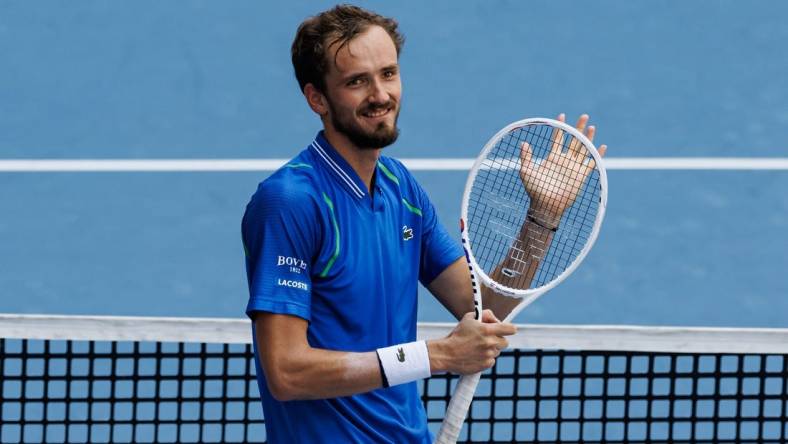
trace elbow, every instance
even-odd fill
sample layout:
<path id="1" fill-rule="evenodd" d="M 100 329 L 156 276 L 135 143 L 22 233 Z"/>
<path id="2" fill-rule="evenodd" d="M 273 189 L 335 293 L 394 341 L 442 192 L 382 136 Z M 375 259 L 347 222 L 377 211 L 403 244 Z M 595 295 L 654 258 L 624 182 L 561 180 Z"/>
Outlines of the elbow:
<path id="1" fill-rule="evenodd" d="M 290 375 L 280 370 L 275 370 L 269 375 L 267 372 L 266 376 L 267 388 L 275 400 L 282 402 L 302 399 L 301 395 L 300 386 L 296 380 Z"/>
<path id="2" fill-rule="evenodd" d="M 267 385 L 269 391 L 274 399 L 280 402 L 290 401 L 298 399 L 296 395 L 294 390 L 290 387 L 286 385 L 282 384 L 273 383 L 269 380 Z"/>

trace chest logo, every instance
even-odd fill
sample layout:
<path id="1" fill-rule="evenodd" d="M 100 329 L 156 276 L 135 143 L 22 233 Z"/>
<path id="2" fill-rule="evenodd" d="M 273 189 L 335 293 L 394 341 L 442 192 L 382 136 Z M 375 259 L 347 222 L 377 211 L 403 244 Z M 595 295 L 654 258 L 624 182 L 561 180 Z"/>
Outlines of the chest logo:
<path id="1" fill-rule="evenodd" d="M 406 225 L 402 227 L 402 240 L 407 241 L 413 238 L 413 229 L 408 227 L 407 225 Z"/>

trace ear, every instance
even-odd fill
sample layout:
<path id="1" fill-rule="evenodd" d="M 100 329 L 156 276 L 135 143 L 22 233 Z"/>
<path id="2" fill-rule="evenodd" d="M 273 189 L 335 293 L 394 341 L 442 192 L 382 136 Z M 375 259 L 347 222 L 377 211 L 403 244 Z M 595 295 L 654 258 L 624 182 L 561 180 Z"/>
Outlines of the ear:
<path id="1" fill-rule="evenodd" d="M 303 93 L 311 109 L 318 115 L 323 116 L 328 113 L 327 100 L 323 93 L 311 83 L 307 83 L 304 88 Z"/>

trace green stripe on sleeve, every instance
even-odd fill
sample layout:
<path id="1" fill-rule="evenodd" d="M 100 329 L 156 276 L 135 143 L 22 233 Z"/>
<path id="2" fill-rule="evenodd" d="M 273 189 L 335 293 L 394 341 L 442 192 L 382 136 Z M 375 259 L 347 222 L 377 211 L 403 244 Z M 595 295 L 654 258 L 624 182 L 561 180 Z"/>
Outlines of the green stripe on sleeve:
<path id="1" fill-rule="evenodd" d="M 329 271 L 333 265 L 335 261 L 339 255 L 340 251 L 340 234 L 338 224 L 334 212 L 334 208 L 333 203 L 329 197 L 323 192 L 323 198 L 327 205 L 328 206 L 334 228 L 335 236 L 335 249 L 334 253 L 328 262 L 323 270 L 319 275 L 321 277 L 326 277 Z"/>

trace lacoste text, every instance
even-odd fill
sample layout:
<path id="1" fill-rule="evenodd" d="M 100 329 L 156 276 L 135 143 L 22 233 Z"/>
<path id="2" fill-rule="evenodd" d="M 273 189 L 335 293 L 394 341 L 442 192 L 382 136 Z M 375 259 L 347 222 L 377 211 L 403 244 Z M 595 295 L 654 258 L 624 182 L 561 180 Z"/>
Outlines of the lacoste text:
<path id="1" fill-rule="evenodd" d="M 285 286 L 302 290 L 307 291 L 308 291 L 308 285 L 305 283 L 297 281 L 291 280 L 282 279 L 278 279 L 277 281 L 277 285 L 281 286 Z"/>

